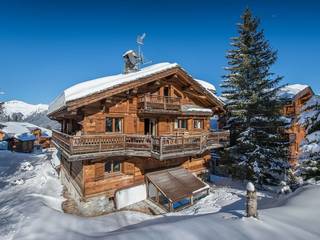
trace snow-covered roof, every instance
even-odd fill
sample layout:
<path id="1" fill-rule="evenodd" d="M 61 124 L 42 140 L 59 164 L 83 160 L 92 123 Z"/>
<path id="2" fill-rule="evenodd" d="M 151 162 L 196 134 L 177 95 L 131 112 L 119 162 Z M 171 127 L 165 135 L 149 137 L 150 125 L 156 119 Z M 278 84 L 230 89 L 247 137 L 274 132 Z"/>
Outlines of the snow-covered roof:
<path id="1" fill-rule="evenodd" d="M 280 89 L 278 93 L 278 97 L 284 99 L 292 99 L 300 92 L 309 87 L 308 85 L 300 84 L 290 84 L 292 85 L 288 85 Z"/>
<path id="2" fill-rule="evenodd" d="M 182 105 L 181 108 L 182 108 L 182 112 L 188 113 L 193 112 L 197 112 L 208 113 L 212 114 L 213 113 L 211 109 L 207 108 L 205 108 L 195 105 Z"/>
<path id="3" fill-rule="evenodd" d="M 1 130 L 1 131 L 5 133 L 7 137 L 14 137 L 22 141 L 26 141 L 21 139 L 27 139 L 27 138 L 31 139 L 31 136 L 29 136 L 30 133 L 33 137 L 35 135 L 31 134 L 31 131 L 35 129 L 40 129 L 43 135 L 44 134 L 46 136 L 52 136 L 52 131 L 45 128 L 43 128 L 36 126 L 36 125 L 24 122 L 0 122 Z"/>
<path id="4" fill-rule="evenodd" d="M 29 133 L 24 133 L 20 134 L 15 134 L 14 137 L 19 140 L 22 141 L 32 141 L 36 140 L 36 138 L 33 134 Z"/>
<path id="5" fill-rule="evenodd" d="M 48 113 L 52 113 L 66 106 L 67 102 L 81 98 L 100 92 L 110 89 L 116 86 L 150 76 L 154 74 L 162 72 L 179 66 L 177 63 L 170 63 L 164 62 L 166 63 L 162 63 L 156 64 L 143 68 L 138 71 L 125 74 L 119 74 L 100 78 L 83 82 L 75 85 L 63 91 L 63 93 L 56 98 L 49 106 Z"/>
<path id="6" fill-rule="evenodd" d="M 211 92 L 216 93 L 216 89 L 214 85 L 208 82 L 203 80 L 195 79 L 195 80 L 207 90 Z"/>

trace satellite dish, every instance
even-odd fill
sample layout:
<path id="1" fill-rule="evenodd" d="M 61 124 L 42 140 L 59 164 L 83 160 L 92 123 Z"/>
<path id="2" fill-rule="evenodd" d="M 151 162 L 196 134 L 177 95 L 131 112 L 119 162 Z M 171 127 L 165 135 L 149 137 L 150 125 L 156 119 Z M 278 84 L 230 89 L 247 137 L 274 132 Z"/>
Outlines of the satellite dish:
<path id="1" fill-rule="evenodd" d="M 137 43 L 141 45 L 145 44 L 144 43 L 144 38 L 146 37 L 146 33 L 144 33 L 140 36 L 139 34 L 137 37 Z"/>

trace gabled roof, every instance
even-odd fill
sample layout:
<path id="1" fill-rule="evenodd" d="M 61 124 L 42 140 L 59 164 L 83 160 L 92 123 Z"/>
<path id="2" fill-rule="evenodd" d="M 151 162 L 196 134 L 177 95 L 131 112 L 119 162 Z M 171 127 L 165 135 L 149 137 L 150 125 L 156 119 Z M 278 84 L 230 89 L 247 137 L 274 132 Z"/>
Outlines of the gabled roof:
<path id="1" fill-rule="evenodd" d="M 216 93 L 216 89 L 214 85 L 206 81 L 198 79 L 194 79 L 206 89 L 211 92 L 215 94 Z"/>
<path id="2" fill-rule="evenodd" d="M 159 63 L 140 69 L 139 71 L 125 74 L 119 74 L 100 78 L 88 81 L 83 82 L 75 85 L 69 88 L 64 90 L 49 106 L 48 114 L 50 115 L 55 112 L 59 111 L 67 107 L 68 103 L 97 94 L 117 88 L 119 86 L 125 85 L 148 77 L 175 69 L 180 69 L 186 74 L 193 79 L 190 75 L 189 75 L 176 63 Z M 194 81 L 201 87 L 206 91 L 207 95 L 211 95 L 215 100 L 217 102 L 222 105 L 222 103 L 213 92 L 208 90 L 208 82 L 206 86 L 205 86 L 198 81 Z M 210 84 L 211 89 L 213 85 Z"/>
<path id="3" fill-rule="evenodd" d="M 307 85 L 301 84 L 290 84 L 292 85 L 287 85 L 279 90 L 278 95 L 279 98 L 282 99 L 287 99 L 292 100 L 301 92 L 307 89 L 307 88 L 311 88 Z"/>

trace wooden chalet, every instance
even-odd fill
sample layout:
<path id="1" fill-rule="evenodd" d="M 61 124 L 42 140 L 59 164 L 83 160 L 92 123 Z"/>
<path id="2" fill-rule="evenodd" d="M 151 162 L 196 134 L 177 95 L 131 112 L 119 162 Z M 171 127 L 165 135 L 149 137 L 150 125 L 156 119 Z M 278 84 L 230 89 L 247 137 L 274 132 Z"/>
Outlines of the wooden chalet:
<path id="1" fill-rule="evenodd" d="M 206 172 L 211 158 L 210 150 L 223 147 L 228 143 L 229 136 L 228 132 L 219 131 L 215 132 L 210 131 L 210 116 L 224 114 L 223 104 L 214 94 L 206 89 L 200 82 L 195 80 L 183 69 L 178 64 L 160 63 L 127 73 L 97 79 L 78 84 L 66 90 L 50 104 L 48 116 L 61 123 L 61 131 L 53 131 L 53 143 L 61 152 L 61 178 L 73 197 L 85 202 L 96 196 L 104 196 L 110 200 L 115 200 L 117 192 L 134 186 L 152 181 L 157 190 L 155 201 L 159 203 L 159 193 L 163 194 L 170 203 L 169 211 L 174 208 L 174 201 L 184 198 L 193 199 L 192 196 L 199 190 L 207 191 L 205 184 L 192 174 L 200 176 Z M 175 196 L 172 200 L 161 181 L 173 186 Z M 181 167 L 186 170 L 168 171 L 177 167 Z M 154 173 L 166 169 L 166 173 L 161 175 Z"/>
<path id="2" fill-rule="evenodd" d="M 305 137 L 305 131 L 304 127 L 298 124 L 298 117 L 304 104 L 315 94 L 310 87 L 306 85 L 296 84 L 292 84 L 294 85 L 289 85 L 280 90 L 280 97 L 286 101 L 286 103 L 283 109 L 283 115 L 291 120 L 290 125 L 287 131 L 288 136 L 290 144 L 289 147 L 289 160 L 291 165 L 294 166 L 297 164 L 298 156 L 300 152 L 299 147 L 302 141 Z"/>

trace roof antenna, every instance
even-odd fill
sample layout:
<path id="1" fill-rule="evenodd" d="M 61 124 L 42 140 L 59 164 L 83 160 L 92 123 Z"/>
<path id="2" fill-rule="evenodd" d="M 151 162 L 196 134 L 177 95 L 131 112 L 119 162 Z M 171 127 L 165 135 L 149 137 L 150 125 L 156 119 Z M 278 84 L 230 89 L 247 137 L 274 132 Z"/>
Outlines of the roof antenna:
<path id="1" fill-rule="evenodd" d="M 140 61 L 139 61 L 138 65 L 138 69 L 142 68 L 141 67 L 141 65 L 144 65 L 152 63 L 152 61 L 150 61 L 146 62 L 144 58 L 144 56 L 142 50 L 142 45 L 144 45 L 144 38 L 146 37 L 146 33 L 141 34 L 143 35 L 138 35 L 137 38 L 136 43 L 137 41 L 138 47 L 138 56 Z"/>

